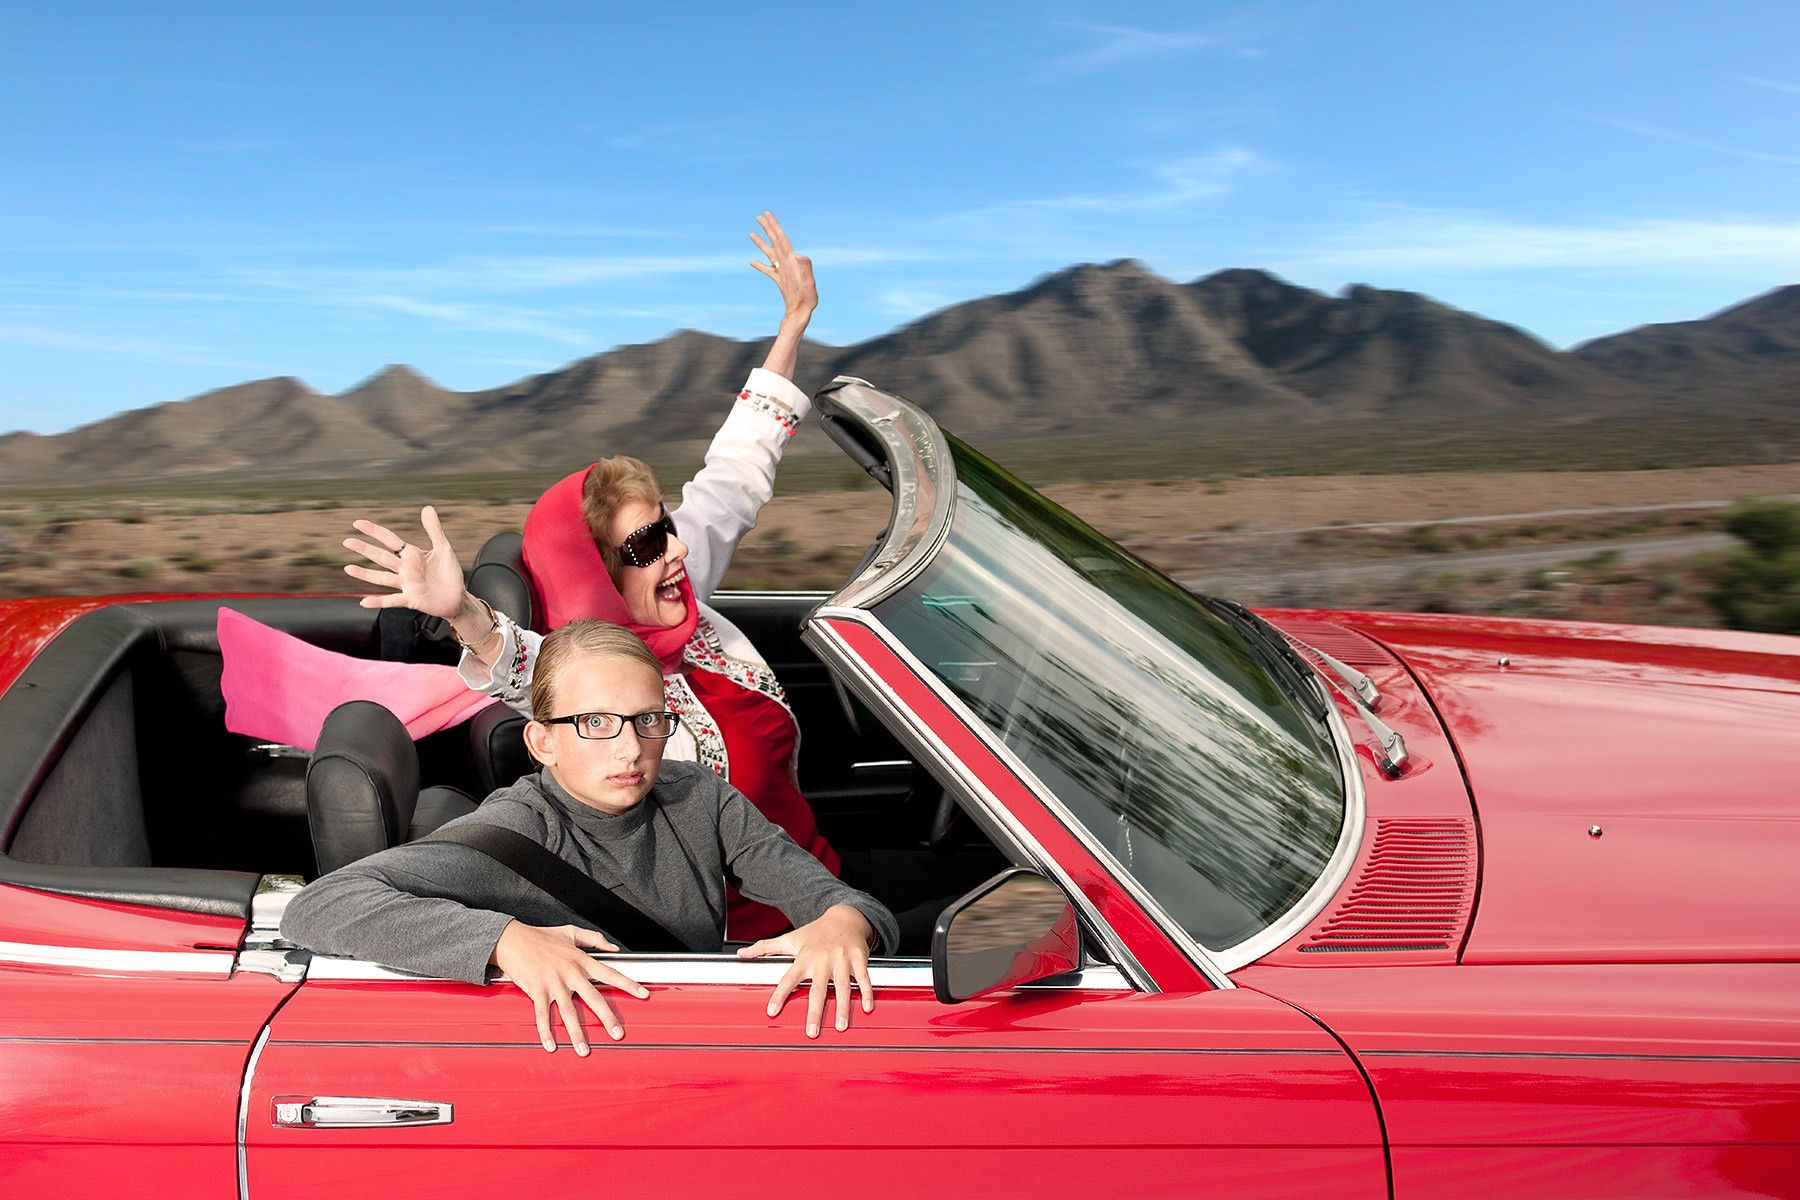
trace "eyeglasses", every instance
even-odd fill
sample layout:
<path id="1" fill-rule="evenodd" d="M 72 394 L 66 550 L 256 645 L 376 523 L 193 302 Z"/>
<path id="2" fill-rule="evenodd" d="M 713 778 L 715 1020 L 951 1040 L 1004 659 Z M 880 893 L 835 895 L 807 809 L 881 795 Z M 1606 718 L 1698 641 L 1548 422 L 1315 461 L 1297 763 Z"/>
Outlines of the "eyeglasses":
<path id="1" fill-rule="evenodd" d="M 665 711 L 647 711 L 633 715 L 599 712 L 583 713 L 542 720 L 544 725 L 571 724 L 580 738 L 592 740 L 604 740 L 616 738 L 622 733 L 626 723 L 630 722 L 637 737 L 658 740 L 671 737 L 679 723 L 679 714 Z"/>
<path id="2" fill-rule="evenodd" d="M 619 547 L 619 551 L 627 564 L 634 567 L 644 567 L 652 565 L 666 554 L 669 537 L 675 533 L 675 525 L 664 507 L 658 520 L 635 531 L 626 537 Z"/>

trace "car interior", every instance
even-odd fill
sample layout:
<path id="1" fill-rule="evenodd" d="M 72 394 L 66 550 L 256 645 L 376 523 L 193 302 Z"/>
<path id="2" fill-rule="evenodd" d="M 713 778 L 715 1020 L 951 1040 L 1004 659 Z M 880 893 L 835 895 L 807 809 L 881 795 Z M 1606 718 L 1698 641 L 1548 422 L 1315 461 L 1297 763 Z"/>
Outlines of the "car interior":
<path id="1" fill-rule="evenodd" d="M 396 718 L 372 704 L 340 707 L 312 753 L 226 731 L 216 619 L 222 605 L 328 650 L 378 660 L 453 663 L 459 651 L 443 623 L 404 609 L 370 610 L 348 596 L 148 601 L 105 606 L 76 620 L 42 650 L 0 701 L 0 882 L 62 893 L 191 911 L 246 915 L 262 875 L 311 877 L 356 857 L 427 832 L 533 768 L 522 744 L 523 719 L 498 701 L 469 721 L 412 742 Z M 991 855 L 995 871 L 1007 864 L 970 822 L 943 822 L 944 788 L 842 690 L 800 638 L 801 624 L 822 597 L 802 594 L 721 594 L 712 605 L 749 635 L 781 680 L 801 729 L 800 782 L 828 839 L 841 851 L 902 848 Z M 515 535 L 500 535 L 484 548 L 471 575 L 471 590 L 526 623 L 533 614 Z"/>

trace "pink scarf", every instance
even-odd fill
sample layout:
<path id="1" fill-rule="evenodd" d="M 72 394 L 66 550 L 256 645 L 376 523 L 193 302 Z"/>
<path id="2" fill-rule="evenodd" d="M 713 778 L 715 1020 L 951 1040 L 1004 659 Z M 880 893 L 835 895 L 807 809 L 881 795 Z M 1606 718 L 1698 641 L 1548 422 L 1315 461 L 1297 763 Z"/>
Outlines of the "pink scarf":
<path id="1" fill-rule="evenodd" d="M 453 666 L 364 660 L 323 649 L 256 621 L 226 606 L 218 610 L 217 631 L 222 660 L 221 688 L 225 702 L 225 723 L 227 730 L 312 751 L 327 715 L 340 704 L 354 699 L 375 700 L 397 715 L 414 739 L 457 724 L 493 702 L 489 697 L 468 688 Z"/>
<path id="2" fill-rule="evenodd" d="M 586 468 L 558 481 L 542 495 L 529 512 L 524 527 L 524 560 L 541 607 L 540 627 L 547 632 L 578 618 L 593 617 L 623 625 L 647 644 L 668 673 L 680 668 L 683 650 L 698 625 L 698 606 L 690 583 L 686 578 L 678 585 L 686 607 L 685 620 L 673 628 L 640 624 L 629 615 L 623 598 L 611 580 L 582 511 L 581 500 Z"/>

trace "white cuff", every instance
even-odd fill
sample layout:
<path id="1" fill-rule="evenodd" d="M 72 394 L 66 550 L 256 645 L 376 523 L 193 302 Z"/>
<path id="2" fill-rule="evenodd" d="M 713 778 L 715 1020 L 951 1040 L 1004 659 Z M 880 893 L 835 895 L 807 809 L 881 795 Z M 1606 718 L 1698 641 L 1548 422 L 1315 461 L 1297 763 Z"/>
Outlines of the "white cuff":
<path id="1" fill-rule="evenodd" d="M 791 432 L 810 411 L 811 399 L 789 379 L 775 372 L 760 367 L 752 370 L 738 397 L 739 403 L 755 403 L 759 400 L 773 403 L 765 409 Z"/>

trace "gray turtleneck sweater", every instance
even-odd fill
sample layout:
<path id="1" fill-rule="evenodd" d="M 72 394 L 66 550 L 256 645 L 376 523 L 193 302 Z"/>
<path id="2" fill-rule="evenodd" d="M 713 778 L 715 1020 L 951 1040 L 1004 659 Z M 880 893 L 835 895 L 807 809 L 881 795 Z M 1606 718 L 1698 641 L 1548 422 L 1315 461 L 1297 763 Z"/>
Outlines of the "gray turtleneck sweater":
<path id="1" fill-rule="evenodd" d="M 841 882 L 711 770 L 693 763 L 665 761 L 648 796 L 627 812 L 611 816 L 575 800 L 545 769 L 493 794 L 473 813 L 444 825 L 493 824 L 524 834 L 621 895 L 696 952 L 721 952 L 725 930 L 725 876 L 730 873 L 748 898 L 779 908 L 796 926 L 809 923 L 835 904 L 850 904 L 869 920 L 889 954 L 899 941 L 894 917 L 879 901 Z M 483 984 L 493 947 L 511 919 L 538 926 L 592 924 L 481 852 L 451 842 L 403 844 L 359 860 L 313 882 L 291 900 L 281 924 L 282 937 L 317 952 L 361 958 L 419 974 Z"/>

